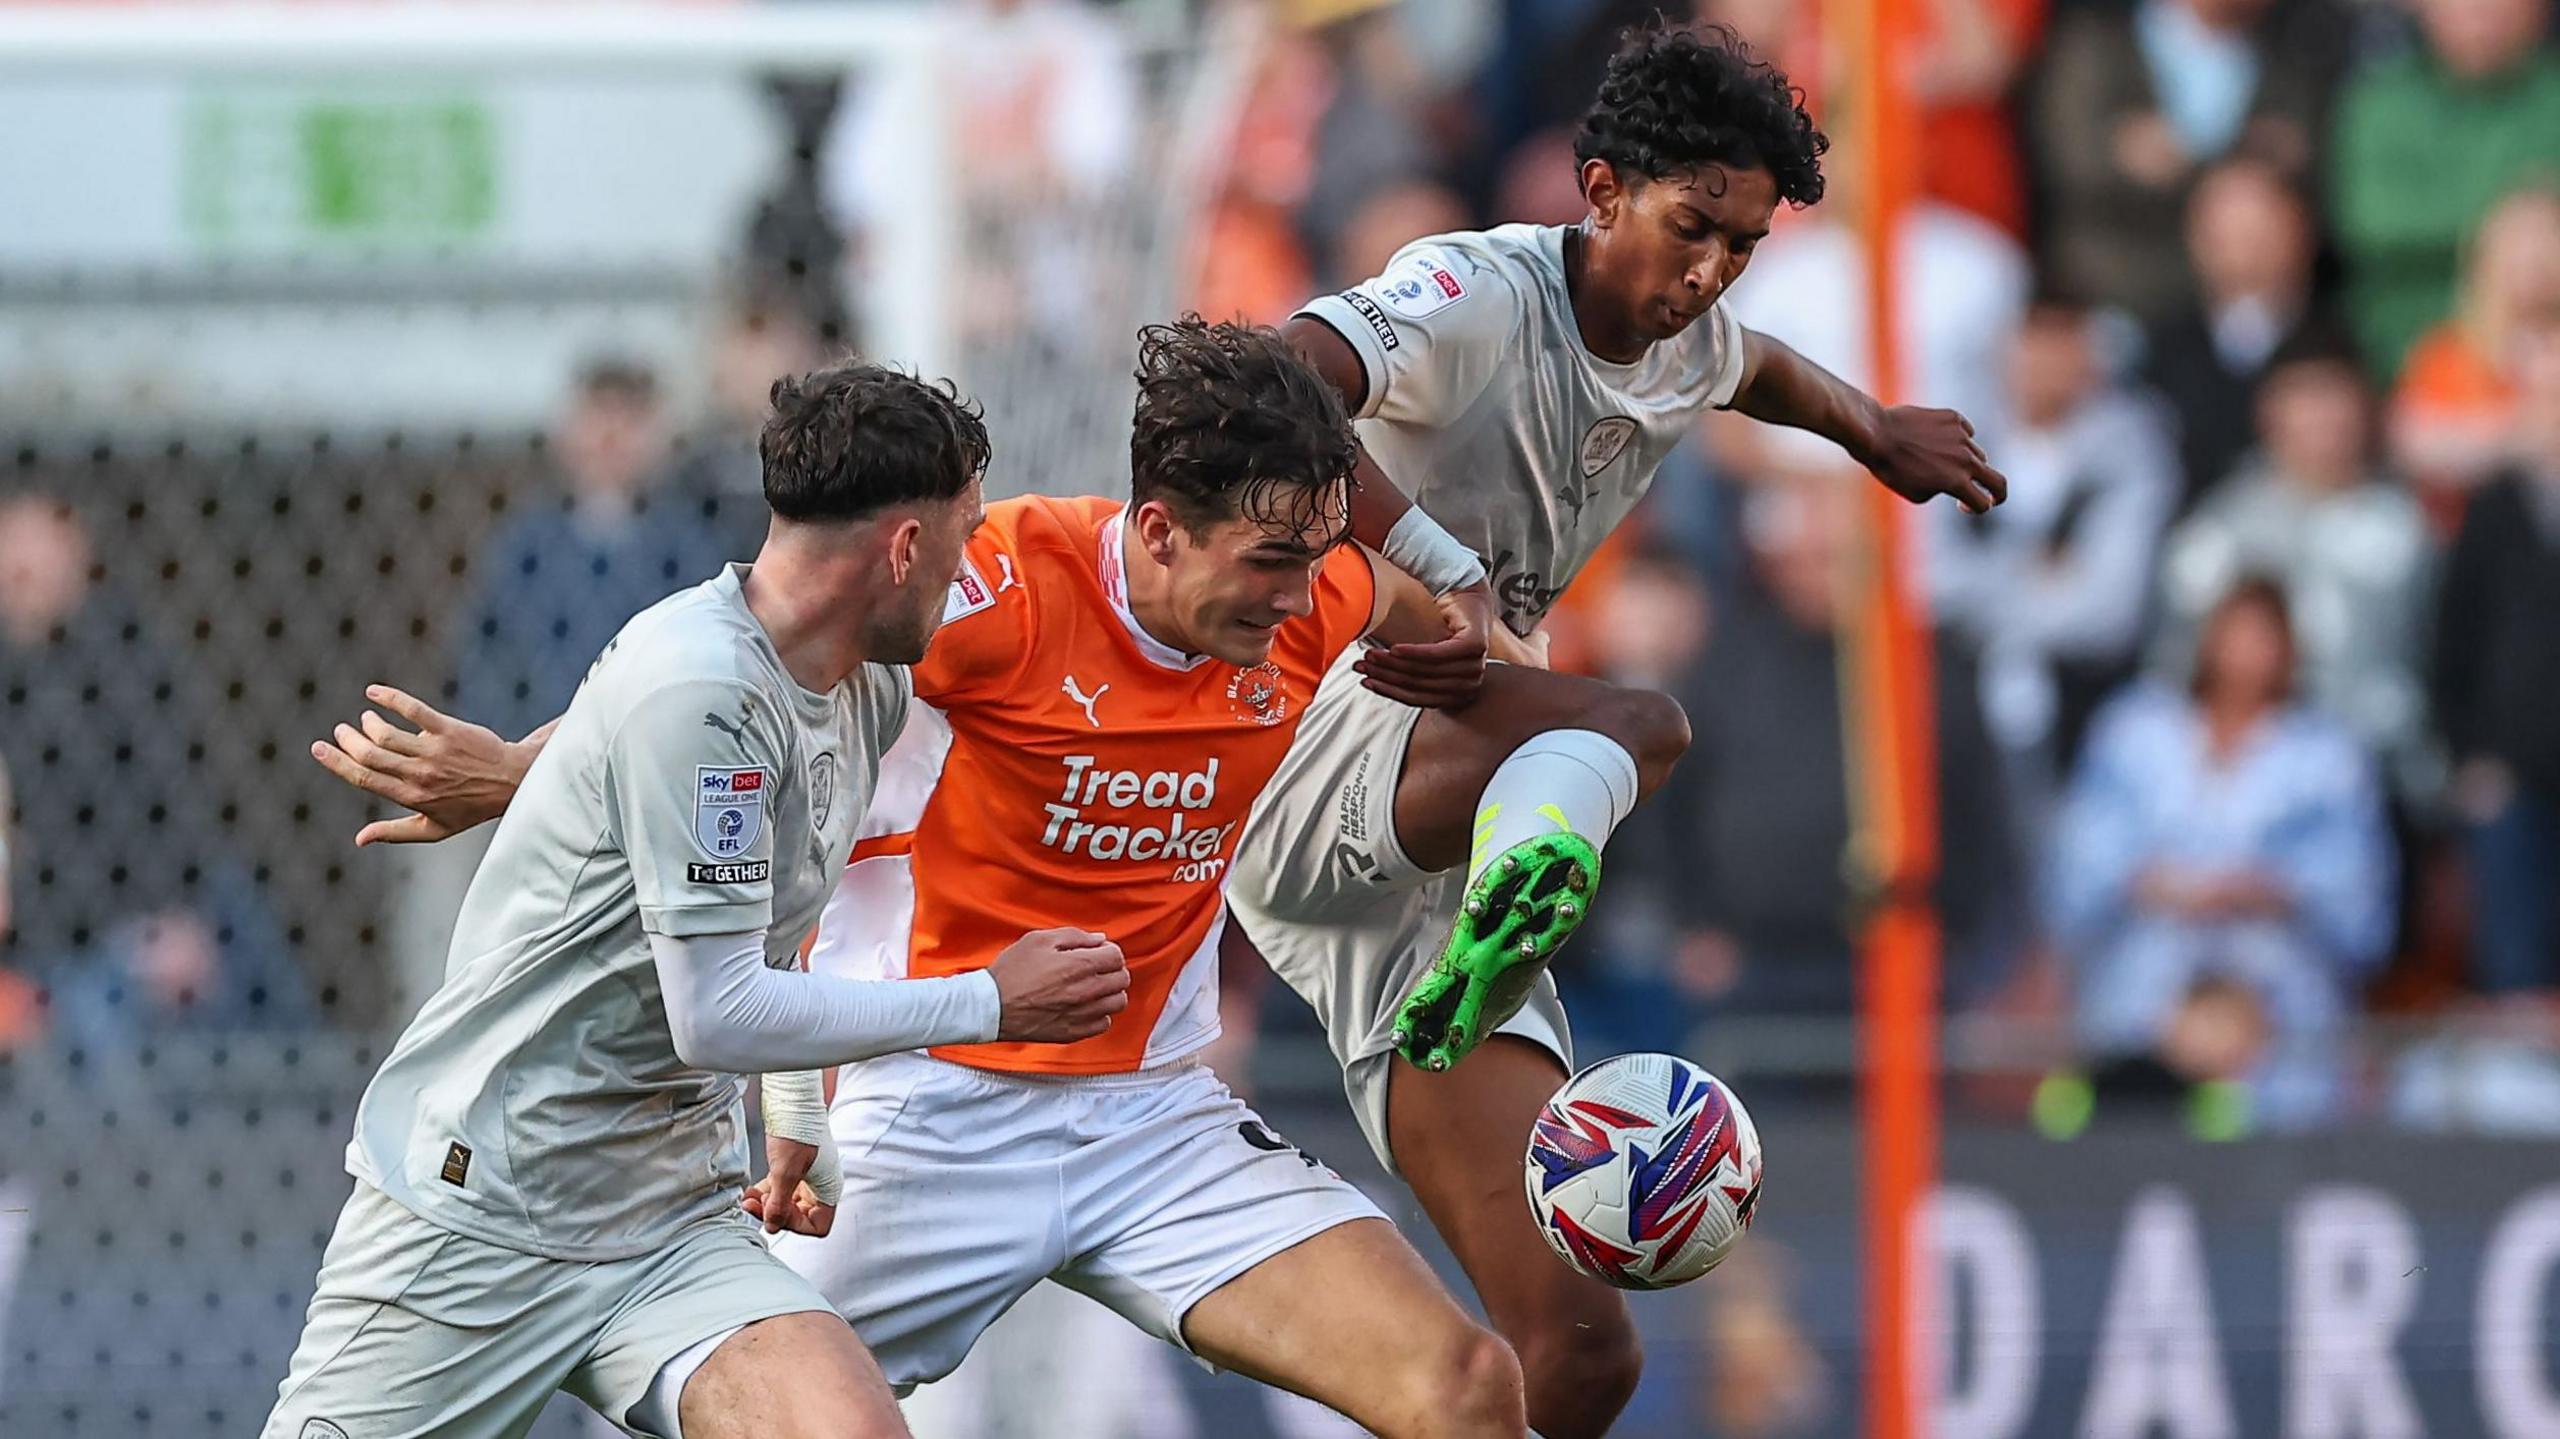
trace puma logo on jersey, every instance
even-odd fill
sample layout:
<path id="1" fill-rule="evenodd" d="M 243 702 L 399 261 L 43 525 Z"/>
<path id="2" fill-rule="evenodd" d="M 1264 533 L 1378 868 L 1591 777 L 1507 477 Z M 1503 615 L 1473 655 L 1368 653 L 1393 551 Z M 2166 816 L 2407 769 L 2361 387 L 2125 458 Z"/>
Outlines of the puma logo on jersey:
<path id="1" fill-rule="evenodd" d="M 716 713 L 706 712 L 703 718 L 704 725 L 727 735 L 743 749 L 748 741 L 743 725 L 750 715 L 750 709 L 742 704 L 741 715 L 737 721 L 731 721 Z"/>
<path id="2" fill-rule="evenodd" d="M 994 592 L 1001 594 L 1020 585 L 1014 573 L 1011 555 L 999 553 L 996 557 L 1000 569 L 1001 581 Z"/>
<path id="3" fill-rule="evenodd" d="M 1062 681 L 1061 691 L 1082 709 L 1089 723 L 1095 728 L 1101 727 L 1094 708 L 1098 701 L 1112 686 L 1108 683 L 1101 684 L 1090 696 L 1082 692 L 1074 676 L 1069 674 Z"/>

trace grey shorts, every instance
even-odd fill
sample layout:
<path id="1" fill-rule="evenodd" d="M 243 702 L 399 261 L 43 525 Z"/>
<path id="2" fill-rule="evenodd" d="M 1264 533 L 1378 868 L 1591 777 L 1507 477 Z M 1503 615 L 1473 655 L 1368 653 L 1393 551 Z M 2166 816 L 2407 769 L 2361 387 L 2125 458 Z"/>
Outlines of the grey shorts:
<path id="1" fill-rule="evenodd" d="M 1464 886 L 1461 872 L 1425 873 L 1406 856 L 1394 832 L 1394 799 L 1419 711 L 1368 691 L 1350 666 L 1356 647 L 1320 683 L 1291 748 L 1249 818 L 1230 872 L 1228 904 L 1272 969 L 1313 1007 L 1344 1070 L 1347 1096 L 1374 1153 L 1390 1172 L 1397 1172 L 1387 1137 L 1387 1091 L 1394 1058 L 1389 1042 L 1396 1011 L 1444 945 Z M 1555 1054 L 1567 1074 L 1573 1070 L 1569 1025 L 1551 977 L 1542 977 L 1523 1009 L 1495 1032 L 1528 1039 Z"/>
<path id="2" fill-rule="evenodd" d="M 492 1439 L 524 1432 L 555 1391 L 566 1391 L 633 1435 L 681 1439 L 665 1420 L 644 1428 L 634 1416 L 662 1367 L 702 1342 L 774 1315 L 831 1309 L 816 1289 L 769 1254 L 752 1220 L 724 1215 L 693 1224 L 663 1251 L 624 1260 L 585 1263 L 540 1257 L 453 1233 L 419 1218 L 372 1187 L 358 1183 L 330 1240 L 303 1332 L 262 1439 Z"/>

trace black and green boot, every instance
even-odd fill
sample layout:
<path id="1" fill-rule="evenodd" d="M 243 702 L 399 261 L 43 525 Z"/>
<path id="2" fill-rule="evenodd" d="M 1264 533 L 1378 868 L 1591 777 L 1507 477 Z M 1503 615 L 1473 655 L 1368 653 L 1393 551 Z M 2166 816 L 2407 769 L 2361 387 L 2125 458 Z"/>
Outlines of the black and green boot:
<path id="1" fill-rule="evenodd" d="M 1580 835 L 1562 831 L 1516 842 L 1467 885 L 1444 952 L 1401 1005 L 1391 1043 L 1409 1062 L 1433 1071 L 1446 1071 L 1521 1009 L 1540 974 L 1589 912 L 1600 874 L 1600 852 Z"/>

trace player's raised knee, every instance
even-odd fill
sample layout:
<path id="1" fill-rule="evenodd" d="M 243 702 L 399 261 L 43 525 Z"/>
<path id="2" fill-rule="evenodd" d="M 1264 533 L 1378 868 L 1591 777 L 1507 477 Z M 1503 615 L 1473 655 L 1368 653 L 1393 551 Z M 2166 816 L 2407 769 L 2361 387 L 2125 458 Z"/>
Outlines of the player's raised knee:
<path id="1" fill-rule="evenodd" d="M 1641 791 L 1648 796 L 1659 788 L 1691 743 L 1691 730 L 1687 714 L 1677 701 L 1664 693 L 1644 688 L 1613 687 L 1595 727 L 1619 741 L 1637 761 Z"/>
<path id="2" fill-rule="evenodd" d="M 1603 1434 L 1632 1398 L 1644 1367 L 1641 1342 L 1622 1311 L 1610 1321 L 1586 1321 L 1544 1325 L 1530 1332 L 1513 1336 L 1524 1378 L 1531 1427 L 1545 1439 L 1578 1439 Z"/>

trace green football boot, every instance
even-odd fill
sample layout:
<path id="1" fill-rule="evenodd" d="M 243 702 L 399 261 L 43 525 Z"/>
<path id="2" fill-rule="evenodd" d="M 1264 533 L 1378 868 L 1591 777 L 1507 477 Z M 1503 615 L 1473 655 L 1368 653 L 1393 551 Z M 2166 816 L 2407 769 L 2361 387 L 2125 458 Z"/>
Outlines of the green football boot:
<path id="1" fill-rule="evenodd" d="M 1581 836 L 1561 831 L 1517 842 L 1495 859 L 1466 889 L 1444 952 L 1402 1004 L 1390 1042 L 1408 1061 L 1431 1071 L 1446 1071 L 1520 1010 L 1547 964 L 1589 913 L 1601 870 L 1599 850 Z"/>

